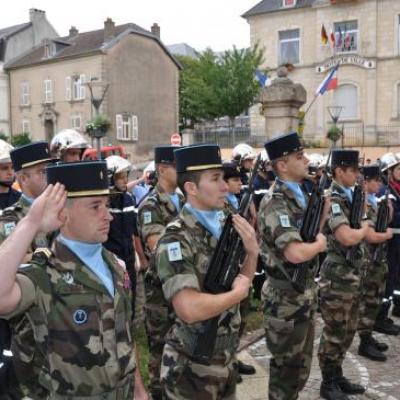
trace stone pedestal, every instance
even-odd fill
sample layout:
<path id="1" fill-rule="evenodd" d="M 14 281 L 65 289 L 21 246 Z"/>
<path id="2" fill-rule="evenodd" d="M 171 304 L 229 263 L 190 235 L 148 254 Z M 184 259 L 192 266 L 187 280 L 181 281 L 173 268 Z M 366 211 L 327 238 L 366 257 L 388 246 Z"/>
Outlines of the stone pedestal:
<path id="1" fill-rule="evenodd" d="M 269 139 L 279 134 L 297 131 L 298 127 L 298 115 L 300 107 L 306 103 L 307 95 L 305 88 L 300 84 L 295 83 L 286 76 L 288 72 L 286 67 L 280 67 L 278 70 L 278 77 L 272 81 L 271 85 L 262 89 L 259 100 L 261 103 L 261 113 L 265 118 L 265 134 Z"/>

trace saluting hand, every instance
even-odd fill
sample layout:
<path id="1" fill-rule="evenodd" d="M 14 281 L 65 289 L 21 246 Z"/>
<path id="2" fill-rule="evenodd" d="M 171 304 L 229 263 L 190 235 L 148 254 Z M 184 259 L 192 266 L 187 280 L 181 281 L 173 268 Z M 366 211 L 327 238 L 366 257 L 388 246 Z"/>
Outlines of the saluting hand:
<path id="1" fill-rule="evenodd" d="M 255 231 L 253 227 L 242 217 L 238 214 L 234 214 L 232 219 L 234 226 L 236 230 L 240 236 L 243 242 L 244 247 L 247 254 L 248 255 L 253 257 L 257 257 L 260 252 L 260 248 L 257 241 Z"/>
<path id="2" fill-rule="evenodd" d="M 49 185 L 46 189 L 33 203 L 26 217 L 37 226 L 38 231 L 46 233 L 54 231 L 60 228 L 62 224 L 59 215 L 65 203 L 67 194 L 63 185 L 57 183 L 54 185 Z"/>

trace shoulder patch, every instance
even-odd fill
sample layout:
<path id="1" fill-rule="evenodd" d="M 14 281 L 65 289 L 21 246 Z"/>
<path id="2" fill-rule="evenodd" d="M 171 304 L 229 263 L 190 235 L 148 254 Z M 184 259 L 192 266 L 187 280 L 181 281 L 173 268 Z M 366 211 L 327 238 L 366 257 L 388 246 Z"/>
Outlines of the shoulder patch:
<path id="1" fill-rule="evenodd" d="M 288 215 L 280 215 L 279 217 L 280 223 L 282 227 L 287 228 L 291 226 L 290 221 Z"/>
<path id="2" fill-rule="evenodd" d="M 4 223 L 3 228 L 4 226 L 4 234 L 7 236 L 9 236 L 14 229 L 16 225 L 16 223 L 14 222 L 7 222 L 9 223 Z"/>
<path id="3" fill-rule="evenodd" d="M 151 212 L 147 211 L 143 213 L 143 220 L 144 224 L 148 224 L 152 222 L 152 217 Z"/>
<path id="4" fill-rule="evenodd" d="M 335 203 L 334 202 L 331 206 L 332 213 L 334 216 L 342 214 L 341 213 L 341 209 L 339 204 Z"/>
<path id="5" fill-rule="evenodd" d="M 179 261 L 183 259 L 182 256 L 181 246 L 179 242 L 172 242 L 167 245 L 168 253 L 168 260 L 172 262 L 175 261 Z"/>

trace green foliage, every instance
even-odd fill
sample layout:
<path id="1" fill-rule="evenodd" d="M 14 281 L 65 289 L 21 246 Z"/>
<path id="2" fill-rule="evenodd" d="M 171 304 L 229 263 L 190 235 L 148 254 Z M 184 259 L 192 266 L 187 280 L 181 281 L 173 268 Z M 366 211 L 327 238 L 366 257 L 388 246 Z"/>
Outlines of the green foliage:
<path id="1" fill-rule="evenodd" d="M 0 139 L 5 141 L 8 142 L 9 142 L 9 138 L 10 139 L 8 135 L 7 137 L 6 133 L 5 135 L 3 131 L 0 131 Z"/>
<path id="2" fill-rule="evenodd" d="M 180 98 L 180 116 L 181 126 L 185 127 L 193 125 L 197 121 L 214 119 L 219 117 L 228 116 L 232 119 L 247 109 L 253 104 L 260 89 L 259 85 L 255 78 L 255 71 L 263 61 L 262 51 L 256 45 L 255 48 L 239 50 L 235 48 L 224 53 L 222 57 L 218 57 L 210 48 L 201 53 L 198 59 L 182 56 L 177 57 L 184 68 L 180 74 L 179 90 Z"/>
<path id="3" fill-rule="evenodd" d="M 328 129 L 327 138 L 333 142 L 335 142 L 340 139 L 341 135 L 342 135 L 342 131 L 336 124 L 332 124 Z"/>
<path id="4" fill-rule="evenodd" d="M 19 133 L 21 134 L 13 135 L 11 138 L 11 144 L 15 147 L 17 147 L 31 143 L 32 141 L 28 133 Z"/>
<path id="5" fill-rule="evenodd" d="M 87 133 L 90 133 L 96 130 L 100 130 L 101 132 L 106 133 L 111 126 L 111 121 L 109 117 L 103 114 L 98 114 L 100 115 L 97 115 L 91 120 L 86 124 L 85 129 Z"/>

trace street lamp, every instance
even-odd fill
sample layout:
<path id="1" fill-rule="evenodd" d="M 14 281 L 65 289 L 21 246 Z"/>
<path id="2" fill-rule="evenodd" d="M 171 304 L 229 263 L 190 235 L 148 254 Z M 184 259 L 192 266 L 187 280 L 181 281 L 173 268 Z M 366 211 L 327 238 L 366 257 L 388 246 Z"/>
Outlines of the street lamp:
<path id="1" fill-rule="evenodd" d="M 94 107 L 96 116 L 98 116 L 100 107 L 104 99 L 108 89 L 109 85 L 101 81 L 96 77 L 92 77 L 89 82 L 86 83 L 87 87 L 89 88 L 91 104 Z M 106 132 L 102 129 L 96 128 L 89 134 L 96 140 L 97 158 L 101 161 L 101 139 L 106 136 Z M 93 117 L 92 109 L 91 111 L 91 117 Z"/>
<path id="2" fill-rule="evenodd" d="M 332 121 L 332 125 L 329 127 L 327 136 L 333 143 L 333 147 L 335 147 L 337 141 L 341 136 L 342 138 L 342 148 L 343 146 L 343 129 L 340 129 L 337 125 L 340 115 L 344 107 L 340 106 L 328 106 L 327 108 L 331 117 Z"/>

